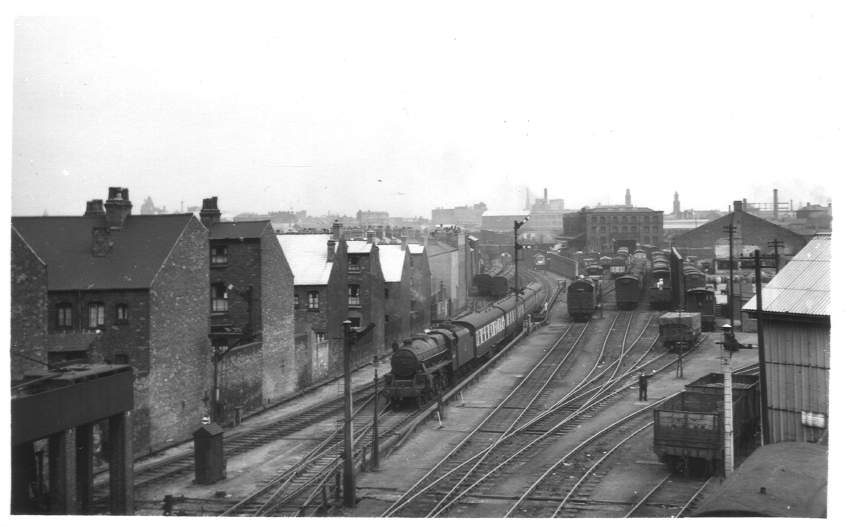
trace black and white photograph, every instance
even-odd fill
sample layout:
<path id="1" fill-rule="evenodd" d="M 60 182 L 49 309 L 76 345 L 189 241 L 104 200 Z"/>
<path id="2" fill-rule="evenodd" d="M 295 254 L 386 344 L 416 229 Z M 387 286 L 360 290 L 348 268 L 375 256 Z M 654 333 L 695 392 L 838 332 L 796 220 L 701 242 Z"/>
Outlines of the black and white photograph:
<path id="1" fill-rule="evenodd" d="M 29 523 L 44 515 L 89 516 L 268 517 L 354 519 L 635 519 L 725 517 L 837 518 L 843 515 L 842 414 L 830 414 L 831 316 L 847 312 L 830 289 L 843 280 L 839 219 L 833 264 L 833 204 L 850 176 L 849 15 L 841 3 L 804 1 L 398 2 L 286 2 L 274 3 L 145 3 L 123 11 L 108 5 L 17 4 L 5 17 L 7 199 L 11 264 L 3 289 L 11 396 L 4 415 L 3 496 L 6 520 Z M 843 402 L 840 376 L 831 402 Z"/>

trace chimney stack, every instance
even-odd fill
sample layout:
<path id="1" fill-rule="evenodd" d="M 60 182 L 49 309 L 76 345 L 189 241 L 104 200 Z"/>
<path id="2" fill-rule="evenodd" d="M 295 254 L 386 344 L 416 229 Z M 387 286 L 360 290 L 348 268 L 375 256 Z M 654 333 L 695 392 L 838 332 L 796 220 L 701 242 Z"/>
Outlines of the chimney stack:
<path id="1" fill-rule="evenodd" d="M 342 223 L 338 219 L 333 222 L 332 227 L 332 239 L 335 241 L 340 241 L 342 234 Z"/>
<path id="2" fill-rule="evenodd" d="M 92 255 L 98 257 L 106 256 L 110 251 L 114 243 L 111 239 L 110 227 L 94 227 L 92 230 Z"/>
<path id="3" fill-rule="evenodd" d="M 743 210 L 743 206 L 742 201 L 736 200 L 737 201 L 733 201 L 733 208 L 734 212 L 740 212 Z"/>
<path id="4" fill-rule="evenodd" d="M 747 201 L 745 197 L 743 200 L 742 198 L 742 211 L 746 212 L 748 208 Z"/>
<path id="5" fill-rule="evenodd" d="M 778 189 L 773 189 L 773 215 L 774 219 L 778 218 Z"/>
<path id="6" fill-rule="evenodd" d="M 330 238 L 327 242 L 327 262 L 332 262 L 334 258 L 336 241 Z"/>
<path id="7" fill-rule="evenodd" d="M 400 238 L 401 240 L 401 250 L 404 251 L 407 247 L 407 242 L 408 238 L 406 234 L 402 234 Z"/>
<path id="8" fill-rule="evenodd" d="M 106 214 L 104 207 L 103 200 L 98 199 L 94 199 L 87 202 L 84 217 L 104 217 Z"/>
<path id="9" fill-rule="evenodd" d="M 368 243 L 373 244 L 375 240 L 375 231 L 371 229 L 368 229 L 366 233 L 366 239 Z"/>
<path id="10" fill-rule="evenodd" d="M 117 230 L 121 230 L 126 219 L 131 214 L 132 204 L 129 199 L 129 193 L 127 188 L 119 187 L 109 187 L 108 194 L 108 198 L 105 203 L 106 219 L 107 224 L 110 229 Z"/>
<path id="11" fill-rule="evenodd" d="M 206 228 L 209 229 L 220 221 L 221 213 L 217 204 L 217 195 L 209 198 L 204 198 L 202 201 L 202 208 L 199 214 L 201 221 Z"/>

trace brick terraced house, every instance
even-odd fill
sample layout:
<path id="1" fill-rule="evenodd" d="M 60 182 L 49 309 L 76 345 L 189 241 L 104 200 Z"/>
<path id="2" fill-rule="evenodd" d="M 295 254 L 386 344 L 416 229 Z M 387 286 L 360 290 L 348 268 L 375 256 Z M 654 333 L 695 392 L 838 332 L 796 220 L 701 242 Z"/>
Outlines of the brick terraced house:
<path id="1" fill-rule="evenodd" d="M 293 234 L 278 234 L 277 239 L 292 270 L 294 285 L 293 299 L 294 317 L 294 344 L 295 366 L 298 386 L 305 385 L 319 381 L 342 371 L 342 324 L 347 313 L 347 272 L 348 259 L 345 240 L 337 238 L 338 234 Z"/>
<path id="2" fill-rule="evenodd" d="M 209 231 L 210 293 L 210 340 L 214 349 L 213 412 L 218 422 L 238 423 L 243 416 L 304 386 L 299 381 L 299 367 L 295 355 L 293 337 L 294 327 L 292 298 L 293 294 L 293 275 L 269 220 L 230 222 L 222 222 L 216 196 L 203 200 L 200 218 Z"/>
<path id="3" fill-rule="evenodd" d="M 411 298 L 412 280 L 411 258 L 407 247 L 406 238 L 402 238 L 402 244 L 383 244 L 377 245 L 381 268 L 385 284 L 385 295 L 384 299 L 385 313 L 384 318 L 385 324 L 384 349 L 390 349 L 393 342 L 397 342 L 411 334 L 411 318 L 413 306 Z"/>
<path id="4" fill-rule="evenodd" d="M 138 455 L 190 438 L 206 413 L 212 378 L 212 365 L 209 339 L 209 309 L 210 295 L 208 230 L 191 214 L 155 215 L 131 215 L 132 204 L 126 188 L 111 187 L 105 204 L 100 200 L 88 201 L 85 216 L 12 217 L 12 225 L 29 248 L 46 265 L 47 277 L 46 317 L 49 346 L 45 344 L 48 363 L 77 358 L 93 362 L 103 361 L 132 365 L 134 375 L 133 444 Z M 37 293 L 26 300 L 37 302 Z"/>

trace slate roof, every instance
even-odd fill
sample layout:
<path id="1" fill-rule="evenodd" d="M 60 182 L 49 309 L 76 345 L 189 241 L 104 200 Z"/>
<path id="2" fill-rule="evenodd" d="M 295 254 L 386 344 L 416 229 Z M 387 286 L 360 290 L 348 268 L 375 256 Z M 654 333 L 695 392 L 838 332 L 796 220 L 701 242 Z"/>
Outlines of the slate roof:
<path id="1" fill-rule="evenodd" d="M 755 516 L 825 518 L 827 513 L 827 446 L 798 442 L 781 442 L 757 448 L 723 483 L 714 494 L 707 496 L 695 511 L 695 516 Z M 759 492 L 763 486 L 765 493 Z"/>
<path id="2" fill-rule="evenodd" d="M 12 217 L 13 226 L 48 266 L 48 290 L 127 289 L 149 289 L 154 278 L 189 222 L 195 219 L 191 213 L 166 215 L 131 215 L 126 218 L 123 228 L 111 232 L 111 239 L 115 243 L 107 255 L 100 257 L 92 256 L 92 228 L 105 226 L 104 218 L 78 216 Z"/>
<path id="3" fill-rule="evenodd" d="M 762 306 L 764 312 L 775 313 L 826 316 L 830 316 L 830 279 L 831 239 L 830 235 L 817 235 L 790 261 L 777 274 L 762 290 Z M 746 304 L 742 310 L 752 312 L 756 310 L 756 297 L 752 297 Z"/>
<path id="4" fill-rule="evenodd" d="M 348 254 L 367 254 L 371 252 L 373 244 L 364 240 L 352 240 L 347 242 L 347 250 Z"/>
<path id="5" fill-rule="evenodd" d="M 385 282 L 400 282 L 402 278 L 404 267 L 404 262 L 405 252 L 400 245 L 377 245 L 379 252 L 379 257 L 381 269 L 384 277 Z"/>
<path id="6" fill-rule="evenodd" d="M 295 286 L 306 285 L 327 285 L 333 268 L 333 262 L 327 262 L 327 243 L 331 238 L 331 234 L 284 234 L 276 236 L 292 271 Z M 335 250 L 339 250 L 338 243 Z"/>
<path id="7" fill-rule="evenodd" d="M 267 219 L 257 221 L 220 222 L 213 225 L 210 231 L 209 238 L 214 240 L 227 239 L 253 239 L 260 238 L 264 230 L 270 223 Z"/>

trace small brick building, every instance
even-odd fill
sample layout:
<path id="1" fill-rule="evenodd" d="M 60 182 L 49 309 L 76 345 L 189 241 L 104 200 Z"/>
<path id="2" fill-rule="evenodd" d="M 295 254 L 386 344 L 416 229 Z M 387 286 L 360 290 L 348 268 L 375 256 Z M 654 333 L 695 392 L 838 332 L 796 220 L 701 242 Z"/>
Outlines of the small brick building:
<path id="1" fill-rule="evenodd" d="M 221 223 L 217 197 L 204 199 L 200 213 L 201 221 L 209 229 L 210 251 L 210 340 L 215 351 L 214 368 L 214 414 L 219 422 L 236 422 L 242 416 L 299 388 L 293 338 L 294 326 L 292 299 L 293 295 L 293 275 L 269 220 Z"/>
<path id="2" fill-rule="evenodd" d="M 52 350 L 47 353 L 48 362 L 67 359 L 63 350 L 84 348 L 88 362 L 104 361 L 132 366 L 134 375 L 133 445 L 139 454 L 190 438 L 206 412 L 212 377 L 209 339 L 209 249 L 207 229 L 191 214 L 133 216 L 127 188 L 110 187 L 107 201 L 95 200 L 89 201 L 84 217 L 13 217 L 13 227 L 47 267 L 47 329 Z"/>
<path id="3" fill-rule="evenodd" d="M 386 327 L 387 303 L 390 297 L 390 292 L 385 282 L 380 260 L 378 246 L 367 240 L 349 240 L 347 244 L 348 257 L 347 296 L 347 310 L 345 318 L 352 321 L 352 329 L 364 328 L 374 323 L 372 330 L 352 346 L 352 364 L 358 365 L 371 361 L 374 355 L 383 355 L 386 350 L 385 327 Z"/>

